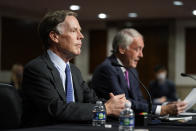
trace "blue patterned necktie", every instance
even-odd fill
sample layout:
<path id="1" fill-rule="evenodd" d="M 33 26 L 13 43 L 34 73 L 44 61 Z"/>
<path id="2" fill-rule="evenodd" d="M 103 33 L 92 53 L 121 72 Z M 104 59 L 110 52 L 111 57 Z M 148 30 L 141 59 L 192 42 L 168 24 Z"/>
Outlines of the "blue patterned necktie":
<path id="1" fill-rule="evenodd" d="M 70 68 L 68 64 L 66 64 L 66 71 L 65 69 L 66 77 L 66 101 L 67 103 L 74 102 L 73 91 L 73 89 L 71 79 L 71 73 Z"/>

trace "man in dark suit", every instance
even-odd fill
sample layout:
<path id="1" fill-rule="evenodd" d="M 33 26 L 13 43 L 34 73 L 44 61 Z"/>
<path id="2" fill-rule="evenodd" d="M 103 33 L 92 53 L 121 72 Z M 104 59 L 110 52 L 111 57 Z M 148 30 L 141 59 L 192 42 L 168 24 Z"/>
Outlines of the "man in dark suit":
<path id="1" fill-rule="evenodd" d="M 155 79 L 150 82 L 149 84 L 149 88 L 152 98 L 152 99 L 154 103 L 159 103 L 157 104 L 161 103 L 161 104 L 167 101 L 167 102 L 176 101 L 177 99 L 175 85 L 171 80 L 167 79 L 167 72 L 166 68 L 162 65 L 157 65 L 156 67 L 155 65 L 154 71 L 155 75 Z"/>
<path id="2" fill-rule="evenodd" d="M 135 77 L 134 78 L 133 73 L 135 74 L 138 79 L 138 75 L 137 72 L 135 68 L 136 68 L 139 61 L 143 56 L 142 52 L 144 47 L 143 37 L 142 36 L 139 32 L 134 29 L 124 29 L 119 32 L 118 32 L 114 38 L 113 43 L 113 54 L 102 63 L 102 64 L 98 66 L 93 75 L 92 84 L 92 86 L 96 92 L 97 96 L 101 98 L 109 99 L 109 97 L 108 93 L 113 92 L 115 95 L 120 94 L 125 94 L 126 98 L 132 102 L 132 108 L 137 112 L 145 111 L 146 113 L 148 110 L 148 106 L 141 93 L 139 84 Z M 166 105 L 153 105 L 152 108 L 152 112 L 156 114 L 164 115 L 169 114 L 177 114 L 183 111 L 184 111 L 185 107 L 186 107 L 186 103 L 182 102 L 173 102 L 175 103 L 170 103 Z M 119 65 L 125 66 L 123 67 L 119 67 Z"/>
<path id="3" fill-rule="evenodd" d="M 80 54 L 81 50 L 83 36 L 81 32 L 81 28 L 74 12 L 62 10 L 51 12 L 46 14 L 40 23 L 39 28 L 39 32 L 42 39 L 44 43 L 45 51 L 42 55 L 36 58 L 30 62 L 25 66 L 24 73 L 24 77 L 22 85 L 22 90 L 24 109 L 24 113 L 23 118 L 24 126 L 36 126 L 40 125 L 53 124 L 61 122 L 72 121 L 88 121 L 92 120 L 93 115 L 92 110 L 95 105 L 95 101 L 98 100 L 94 94 L 92 90 L 89 89 L 84 81 L 78 68 L 69 62 L 71 59 Z M 110 99 L 104 103 L 106 110 L 106 114 L 109 115 L 119 116 L 120 112 L 124 108 L 124 104 L 126 100 L 124 95 L 119 95 L 115 96 L 110 92 Z"/>

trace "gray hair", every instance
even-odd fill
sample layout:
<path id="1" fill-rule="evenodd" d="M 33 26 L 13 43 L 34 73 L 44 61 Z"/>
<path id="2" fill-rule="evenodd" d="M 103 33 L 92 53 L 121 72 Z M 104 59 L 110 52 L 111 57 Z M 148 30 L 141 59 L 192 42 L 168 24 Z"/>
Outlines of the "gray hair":
<path id="1" fill-rule="evenodd" d="M 62 29 L 60 29 L 62 24 L 60 23 L 64 22 L 65 18 L 68 16 L 72 16 L 77 17 L 77 13 L 71 11 L 65 10 L 58 10 L 56 11 L 48 12 L 42 19 L 40 22 L 38 29 L 40 36 L 43 41 L 44 45 L 44 48 L 47 49 L 51 46 L 49 42 L 49 34 L 52 30 L 53 31 L 57 33 L 62 34 Z"/>
<path id="2" fill-rule="evenodd" d="M 112 52 L 114 53 L 118 53 L 118 51 L 119 47 L 126 48 L 133 42 L 135 37 L 142 37 L 143 39 L 143 36 L 136 30 L 132 28 L 127 28 L 129 29 L 123 29 L 115 35 L 114 39 L 113 40 L 113 48 Z"/>

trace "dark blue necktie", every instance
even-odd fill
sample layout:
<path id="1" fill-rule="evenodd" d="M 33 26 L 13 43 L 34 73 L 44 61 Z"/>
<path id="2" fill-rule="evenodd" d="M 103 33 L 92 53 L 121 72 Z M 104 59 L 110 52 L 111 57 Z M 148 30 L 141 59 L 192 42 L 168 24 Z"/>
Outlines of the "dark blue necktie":
<path id="1" fill-rule="evenodd" d="M 66 71 L 65 69 L 66 77 L 66 101 L 67 103 L 74 102 L 73 91 L 73 89 L 71 79 L 71 73 L 70 68 L 68 64 L 66 64 Z"/>

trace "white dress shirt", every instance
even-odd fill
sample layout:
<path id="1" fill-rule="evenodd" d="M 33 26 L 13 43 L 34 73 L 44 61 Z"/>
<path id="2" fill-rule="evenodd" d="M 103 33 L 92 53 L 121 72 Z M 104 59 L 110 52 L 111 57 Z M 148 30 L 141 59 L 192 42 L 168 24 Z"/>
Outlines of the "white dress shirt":
<path id="1" fill-rule="evenodd" d="M 69 64 L 69 62 L 65 63 L 63 59 L 58 56 L 52 51 L 49 49 L 47 51 L 48 54 L 50 59 L 58 71 L 59 72 L 62 83 L 64 90 L 66 89 L 66 84 L 65 86 L 66 78 L 66 72 L 65 74 L 66 64 L 70 65 Z M 71 78 L 72 88 L 73 88 L 72 74 L 71 73 Z M 73 95 L 74 101 L 75 103 L 74 90 L 74 89 L 71 90 L 73 90 Z"/>

